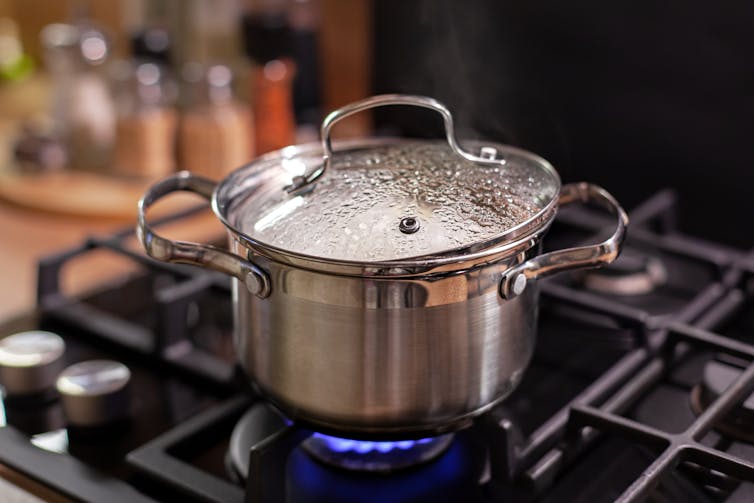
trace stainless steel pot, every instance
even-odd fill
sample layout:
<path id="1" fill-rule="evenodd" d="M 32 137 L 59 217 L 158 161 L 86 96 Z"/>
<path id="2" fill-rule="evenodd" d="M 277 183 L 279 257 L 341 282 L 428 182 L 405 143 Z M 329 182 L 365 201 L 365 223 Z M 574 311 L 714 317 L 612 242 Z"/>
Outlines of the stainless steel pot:
<path id="1" fill-rule="evenodd" d="M 432 98 L 386 94 L 358 102 L 330 114 L 322 125 L 322 145 L 293 146 L 257 159 L 218 184 L 183 171 L 151 187 L 139 204 L 138 234 L 148 254 L 159 260 L 196 265 L 233 275 L 235 342 L 241 363 L 260 390 L 289 415 L 323 430 L 356 435 L 407 435 L 434 434 L 462 427 L 474 416 L 497 404 L 516 387 L 530 359 L 536 335 L 538 289 L 535 280 L 561 271 L 605 265 L 617 258 L 629 219 L 610 193 L 586 182 L 561 186 L 556 172 L 543 158 L 502 144 L 470 144 L 479 156 L 463 149 L 455 139 L 450 111 Z M 377 105 L 419 105 L 439 112 L 445 121 L 448 143 L 441 157 L 443 165 L 482 171 L 455 179 L 496 174 L 509 182 L 517 169 L 527 175 L 528 187 L 507 186 L 509 194 L 526 195 L 526 213 L 512 203 L 503 216 L 511 221 L 449 249 L 443 233 L 445 218 L 434 220 L 431 214 L 410 218 L 399 212 L 393 216 L 394 202 L 370 215 L 377 230 L 385 212 L 400 230 L 390 229 L 387 248 L 396 258 L 347 256 L 344 244 L 333 247 L 330 256 L 315 253 L 321 237 L 339 240 L 344 229 L 324 218 L 321 228 L 308 224 L 295 227 L 297 233 L 312 233 L 293 246 L 271 241 L 258 231 L 272 220 L 286 218 L 323 194 L 342 194 L 311 206 L 338 216 L 350 205 L 347 193 L 328 190 L 328 179 L 348 179 L 349 167 L 366 152 L 373 160 L 397 144 L 405 152 L 436 152 L 424 143 L 371 140 L 341 144 L 334 155 L 329 130 L 340 118 Z M 191 191 L 206 197 L 229 233 L 230 252 L 202 244 L 172 241 L 157 235 L 145 220 L 145 211 L 157 200 L 175 191 Z M 576 202 L 598 204 L 618 217 L 614 234 L 603 243 L 541 254 L 541 241 L 560 206 Z M 467 184 L 456 193 L 472 202 L 479 200 Z M 375 242 L 369 253 L 381 246 L 379 231 L 360 241 Z M 416 242 L 426 253 L 410 254 L 404 244 Z M 497 204 L 484 211 L 501 211 Z M 339 153 L 346 159 L 338 169 Z M 400 181 L 412 188 L 413 179 Z M 435 213 L 444 214 L 443 202 Z M 391 247 L 397 239 L 403 248 Z M 505 198 L 508 192 L 493 191 Z"/>

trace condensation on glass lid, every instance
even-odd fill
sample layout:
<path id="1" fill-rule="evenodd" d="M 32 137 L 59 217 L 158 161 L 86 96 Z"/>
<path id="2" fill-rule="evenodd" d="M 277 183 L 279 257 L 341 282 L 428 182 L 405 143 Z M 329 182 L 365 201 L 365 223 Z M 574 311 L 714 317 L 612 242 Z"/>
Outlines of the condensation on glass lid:
<path id="1" fill-rule="evenodd" d="M 503 166 L 482 166 L 461 158 L 442 143 L 401 143 L 395 145 L 337 153 L 332 166 L 317 182 L 312 191 L 299 195 L 291 195 L 282 190 L 265 190 L 263 195 L 249 198 L 236 224 L 242 232 L 263 243 L 296 253 L 330 259 L 368 262 L 387 261 L 439 253 L 487 241 L 530 219 L 556 197 L 560 181 L 533 158 L 514 156 Z"/>

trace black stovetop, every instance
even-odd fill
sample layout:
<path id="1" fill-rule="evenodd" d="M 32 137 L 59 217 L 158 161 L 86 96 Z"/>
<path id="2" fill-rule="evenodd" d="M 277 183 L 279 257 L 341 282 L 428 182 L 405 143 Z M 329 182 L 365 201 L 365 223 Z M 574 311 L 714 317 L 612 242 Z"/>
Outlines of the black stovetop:
<path id="1" fill-rule="evenodd" d="M 451 446 L 439 457 L 422 465 L 389 473 L 363 473 L 330 467 L 312 458 L 299 444 L 313 432 L 284 419 L 256 395 L 233 362 L 229 280 L 211 272 L 153 262 L 134 249 L 130 230 L 104 239 L 95 238 L 40 262 L 38 310 L 0 325 L 0 336 L 37 328 L 56 332 L 66 340 L 66 364 L 100 356 L 121 361 L 132 370 L 133 395 L 129 423 L 87 432 L 67 427 L 56 397 L 0 401 L 0 462 L 72 499 L 87 501 L 330 501 L 641 501 L 751 501 L 754 493 L 754 407 L 746 401 L 754 385 L 754 255 L 683 234 L 677 228 L 673 193 L 661 192 L 634 209 L 623 265 L 650 258 L 664 267 L 662 277 L 652 289 L 630 295 L 592 289 L 589 275 L 567 275 L 543 282 L 536 354 L 519 387 L 502 405 L 477 419 L 471 428 L 457 433 Z M 116 254 L 139 265 L 139 270 L 83 298 L 70 298 L 59 289 L 62 268 L 95 250 Z M 550 249 L 592 241 L 611 225 L 601 214 L 582 209 L 563 209 L 544 244 Z M 234 430 L 243 430 L 242 441 L 231 441 Z M 190 212 L 173 218 L 191 218 Z"/>

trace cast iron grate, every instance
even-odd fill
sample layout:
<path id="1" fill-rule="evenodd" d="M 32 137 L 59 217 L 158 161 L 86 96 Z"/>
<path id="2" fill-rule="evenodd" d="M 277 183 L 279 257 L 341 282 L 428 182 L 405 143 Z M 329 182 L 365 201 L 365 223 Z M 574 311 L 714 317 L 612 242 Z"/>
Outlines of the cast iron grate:
<path id="1" fill-rule="evenodd" d="M 661 379 L 681 353 L 694 348 L 724 352 L 750 362 L 754 359 L 754 346 L 710 332 L 739 307 L 754 274 L 754 256 L 684 235 L 678 230 L 675 194 L 665 190 L 632 211 L 629 239 L 640 245 L 647 244 L 670 255 L 703 264 L 714 271 L 713 279 L 671 316 L 659 316 L 615 298 L 576 289 L 565 283 L 549 281 L 542 284 L 543 301 L 607 317 L 637 334 L 635 344 L 605 372 L 524 438 L 504 411 L 497 409 L 479 418 L 473 428 L 488 439 L 489 470 L 480 483 L 490 487 L 514 484 L 533 494 L 542 494 L 600 437 L 600 432 L 621 435 L 659 451 L 658 457 L 622 495 L 621 501 L 636 501 L 647 495 L 675 467 L 691 463 L 745 480 L 754 480 L 753 464 L 698 442 L 728 410 L 754 390 L 754 366 L 750 365 L 727 391 L 683 432 L 669 433 L 624 416 L 642 395 Z M 131 228 L 108 238 L 91 238 L 79 247 L 40 261 L 37 302 L 44 315 L 56 317 L 123 348 L 143 354 L 184 373 L 219 385 L 230 395 L 241 389 L 234 382 L 234 365 L 213 355 L 185 342 L 191 337 L 186 322 L 192 304 L 209 290 L 228 296 L 228 279 L 202 270 L 158 263 L 130 250 L 124 242 L 133 234 Z M 312 432 L 296 424 L 287 423 L 250 448 L 248 485 L 245 489 L 200 469 L 178 455 L 183 448 L 207 437 L 209 431 L 227 430 L 258 399 L 243 391 L 237 396 L 196 416 L 130 453 L 127 459 L 132 466 L 159 485 L 203 501 L 279 502 L 285 490 L 284 469 L 290 454 Z M 60 271 L 71 259 L 96 249 L 106 249 L 130 258 L 145 268 L 148 274 L 171 274 L 177 281 L 155 288 L 156 322 L 151 329 L 66 296 L 60 290 Z M 611 225 L 601 215 L 588 211 L 564 212 L 559 225 L 591 234 Z M 199 208 L 175 216 L 168 220 L 190 217 Z"/>
<path id="2" fill-rule="evenodd" d="M 635 397 L 650 387 L 662 374 L 680 344 L 685 343 L 701 348 L 722 351 L 730 355 L 747 359 L 750 363 L 744 371 L 693 423 L 680 433 L 669 433 L 619 415 L 615 399 L 601 407 L 578 404 L 574 404 L 571 408 L 568 430 L 569 443 L 577 445 L 592 434 L 590 428 L 595 428 L 601 431 L 616 433 L 655 449 L 661 453 L 652 464 L 625 491 L 617 501 L 626 502 L 643 501 L 668 473 L 681 463 L 688 462 L 729 475 L 741 480 L 754 481 L 754 463 L 702 444 L 701 439 L 709 432 L 739 403 L 751 394 L 754 389 L 754 347 L 696 328 L 681 324 L 675 324 L 670 328 L 666 345 L 660 355 L 656 357 L 623 388 L 619 394 Z"/>
<path id="3" fill-rule="evenodd" d="M 650 387 L 663 375 L 666 360 L 674 358 L 668 348 L 676 344 L 679 337 L 707 344 L 725 341 L 720 349 L 737 348 L 740 344 L 690 326 L 726 297 L 727 289 L 723 281 L 731 266 L 741 259 L 740 252 L 687 237 L 676 230 L 675 194 L 666 191 L 657 195 L 632 212 L 632 234 L 671 254 L 708 264 L 717 271 L 719 280 L 709 284 L 671 318 L 657 318 L 644 311 L 594 293 L 575 290 L 565 285 L 549 282 L 543 284 L 543 296 L 576 308 L 610 316 L 619 323 L 637 329 L 642 335 L 637 348 L 627 353 L 599 378 L 587 387 L 526 438 L 522 439 L 511 421 L 496 410 L 478 419 L 476 426 L 489 439 L 490 473 L 485 483 L 492 485 L 512 482 L 526 487 L 535 493 L 541 493 L 597 438 L 599 429 L 624 432 L 630 425 L 641 433 L 638 440 L 648 440 L 651 446 L 665 444 L 669 446 L 659 461 L 651 466 L 635 485 L 643 487 L 641 494 L 632 486 L 625 498 L 640 497 L 670 468 L 685 458 L 714 467 L 726 463 L 736 465 L 728 471 L 734 475 L 753 480 L 746 461 L 733 459 L 729 455 L 695 443 L 691 446 L 688 439 L 710 428 L 717 418 L 749 389 L 749 373 L 745 377 L 745 387 L 725 394 L 710 411 L 705 413 L 685 435 L 672 435 L 620 416 Z M 286 424 L 250 449 L 250 470 L 245 498 L 249 502 L 278 501 L 285 489 L 285 466 L 290 454 L 311 432 L 295 424 Z M 180 435 L 156 441 L 132 454 L 131 460 L 143 470 L 156 474 L 158 465 Z M 589 212 L 578 212 L 566 217 L 564 224 L 596 231 L 609 223 Z M 754 349 L 746 346 L 735 354 L 754 355 Z M 667 335 L 668 326 L 673 326 L 672 335 Z M 708 315 L 706 324 L 713 323 Z M 194 490 L 201 493 L 198 483 Z M 645 484 L 648 475 L 651 483 Z"/>
<path id="4" fill-rule="evenodd" d="M 135 234 L 131 228 L 107 237 L 91 237 L 79 246 L 42 259 L 38 267 L 37 305 L 44 315 L 70 323 L 97 337 L 132 351 L 151 356 L 190 375 L 221 385 L 231 384 L 237 372 L 234 365 L 197 345 L 191 343 L 190 324 L 191 311 L 202 297 L 213 294 L 229 297 L 231 284 L 226 276 L 200 269 L 158 262 L 128 248 L 126 241 Z M 130 260 L 145 270 L 144 276 L 151 284 L 145 293 L 149 308 L 154 319 L 147 323 L 137 321 L 135 316 L 124 316 L 99 305 L 66 295 L 61 288 L 61 273 L 64 267 L 76 259 L 96 250 L 106 250 Z M 156 221 L 154 225 L 163 225 L 192 216 L 206 208 L 198 206 Z M 167 275 L 171 280 L 160 282 L 151 280 L 160 275 Z M 95 302 L 99 296 L 93 295 Z"/>

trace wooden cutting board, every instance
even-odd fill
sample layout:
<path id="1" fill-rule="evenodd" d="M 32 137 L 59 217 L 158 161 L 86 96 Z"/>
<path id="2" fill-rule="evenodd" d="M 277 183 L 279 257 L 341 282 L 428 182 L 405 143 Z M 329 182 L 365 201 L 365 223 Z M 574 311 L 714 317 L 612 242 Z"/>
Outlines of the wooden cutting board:
<path id="1" fill-rule="evenodd" d="M 66 215 L 88 216 L 106 219 L 135 220 L 138 201 L 153 181 L 148 181 L 114 177 L 92 173 L 71 171 L 64 171 L 55 173 L 35 174 L 4 173 L 0 174 L 0 198 L 16 205 L 32 209 Z M 155 211 L 156 215 L 185 208 L 185 201 L 169 198 Z"/>

